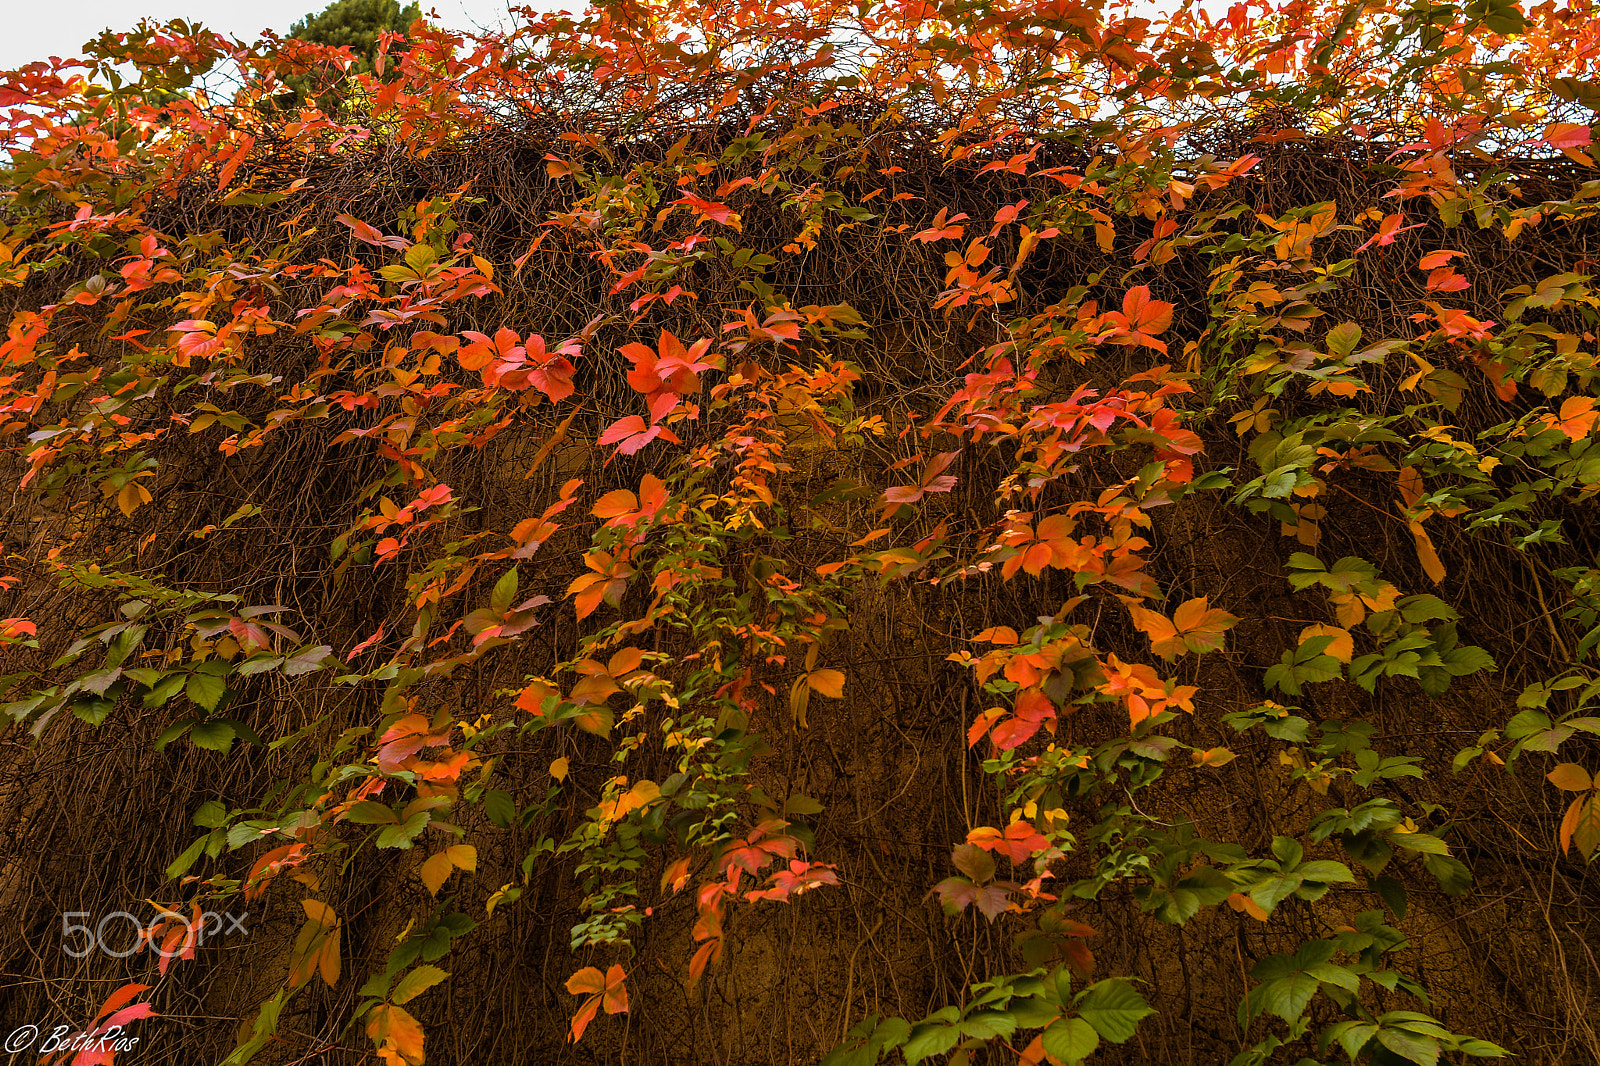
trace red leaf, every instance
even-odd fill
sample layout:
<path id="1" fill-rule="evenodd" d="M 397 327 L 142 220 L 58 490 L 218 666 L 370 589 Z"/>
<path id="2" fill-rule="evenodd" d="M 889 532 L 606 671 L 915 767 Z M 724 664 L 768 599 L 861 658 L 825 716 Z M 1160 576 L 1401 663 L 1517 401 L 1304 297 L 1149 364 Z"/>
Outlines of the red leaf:
<path id="1" fill-rule="evenodd" d="M 411 242 L 402 237 L 391 237 L 385 236 L 368 224 L 359 220 L 348 214 L 335 215 L 336 220 L 351 229 L 357 239 L 372 245 L 401 249 L 411 248 Z"/>
<path id="2" fill-rule="evenodd" d="M 1161 301 L 1150 299 L 1150 286 L 1142 285 L 1129 290 L 1123 299 L 1122 312 L 1128 322 L 1128 328 L 1133 332 L 1151 335 L 1159 334 L 1170 326 L 1175 305 Z"/>
<path id="3" fill-rule="evenodd" d="M 720 224 L 731 225 L 735 230 L 739 228 L 739 219 L 735 212 L 726 204 L 710 202 L 689 191 L 671 206 L 683 205 L 688 207 L 697 213 Z"/>

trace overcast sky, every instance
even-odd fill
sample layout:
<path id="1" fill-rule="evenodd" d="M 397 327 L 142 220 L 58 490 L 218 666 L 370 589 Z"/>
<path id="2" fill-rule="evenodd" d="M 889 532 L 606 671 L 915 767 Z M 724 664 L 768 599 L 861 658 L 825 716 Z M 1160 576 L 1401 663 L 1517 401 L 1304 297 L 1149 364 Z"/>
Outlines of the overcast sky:
<path id="1" fill-rule="evenodd" d="M 330 0 L 104 0 L 68 0 L 60 4 L 38 0 L 8 0 L 4 34 L 0 34 L 0 69 L 11 69 L 49 56 L 74 57 L 82 54 L 82 45 L 106 28 L 128 30 L 144 16 L 163 21 L 178 18 L 198 21 L 205 27 L 230 36 L 251 40 L 264 28 L 285 34 L 293 22 L 327 6 Z M 506 16 L 508 0 L 421 0 L 424 13 L 431 7 L 437 12 L 437 21 L 446 27 L 463 30 L 492 25 Z M 525 0 L 537 10 L 582 9 L 584 0 Z"/>
<path id="2" fill-rule="evenodd" d="M 56 55 L 64 58 L 81 56 L 83 44 L 107 28 L 123 31 L 132 27 L 144 16 L 163 21 L 178 18 L 195 21 L 222 34 L 252 40 L 264 28 L 285 34 L 296 20 L 327 7 L 329 0 L 64 0 L 5 0 L 9 11 L 0 40 L 0 70 L 13 69 L 30 62 Z M 436 11 L 436 21 L 450 29 L 470 30 L 506 21 L 511 0 L 420 0 L 423 12 Z M 515 0 L 540 11 L 570 10 L 582 12 L 586 0 Z M 1133 10 L 1146 17 L 1176 8 L 1178 0 L 1133 0 Z M 1214 12 L 1225 11 L 1229 0 L 1199 0 L 1198 5 Z"/>

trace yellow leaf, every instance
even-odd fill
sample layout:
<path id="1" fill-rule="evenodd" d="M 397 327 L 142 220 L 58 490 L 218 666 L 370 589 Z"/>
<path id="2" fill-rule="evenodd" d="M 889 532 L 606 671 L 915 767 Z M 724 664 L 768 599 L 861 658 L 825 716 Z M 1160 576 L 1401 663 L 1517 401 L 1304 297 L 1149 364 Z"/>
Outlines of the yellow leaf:
<path id="1" fill-rule="evenodd" d="M 141 505 L 151 502 L 152 494 L 137 482 L 130 482 L 119 491 L 116 498 L 117 504 L 124 516 L 130 516 Z"/>
<path id="2" fill-rule="evenodd" d="M 511 883 L 507 883 L 491 894 L 485 905 L 487 914 L 492 916 L 493 912 L 497 905 L 503 901 L 511 892 L 513 887 Z"/>
<path id="3" fill-rule="evenodd" d="M 826 668 L 812 671 L 806 678 L 807 683 L 811 689 L 828 698 L 841 699 L 843 695 L 842 691 L 845 679 L 843 673 L 838 670 Z"/>
<path id="4" fill-rule="evenodd" d="M 566 757 L 561 757 L 556 759 L 550 764 L 549 771 L 552 776 L 559 782 L 564 780 L 568 773 L 569 765 L 569 759 Z"/>
<path id="5" fill-rule="evenodd" d="M 440 852 L 424 861 L 419 872 L 424 885 L 432 896 L 436 896 L 438 892 L 453 871 L 453 866 L 446 852 Z"/>
<path id="6" fill-rule="evenodd" d="M 475 846 L 469 844 L 453 845 L 445 850 L 445 854 L 454 866 L 466 872 L 476 872 L 476 851 Z"/>
<path id="7" fill-rule="evenodd" d="M 493 265 L 487 260 L 474 254 L 472 261 L 479 271 L 487 279 L 492 281 L 494 270 Z"/>
<path id="8" fill-rule="evenodd" d="M 449 976 L 447 972 L 435 966 L 429 965 L 422 965 L 406 974 L 399 982 L 390 998 L 390 1002 L 397 1005 L 409 1002 L 428 989 L 440 983 Z"/>
<path id="9" fill-rule="evenodd" d="M 1546 775 L 1547 779 L 1558 788 L 1567 791 L 1579 792 L 1586 791 L 1594 785 L 1591 775 L 1582 767 L 1574 763 L 1561 763 Z"/>
<path id="10" fill-rule="evenodd" d="M 1228 749 L 1219 747 L 1205 750 L 1194 750 L 1190 752 L 1191 759 L 1198 766 L 1220 767 L 1232 761 L 1237 756 Z"/>
<path id="11" fill-rule="evenodd" d="M 796 678 L 791 688 L 790 699 L 791 716 L 797 730 L 804 730 L 808 728 L 807 713 L 811 689 L 806 682 L 806 678 L 802 676 Z"/>

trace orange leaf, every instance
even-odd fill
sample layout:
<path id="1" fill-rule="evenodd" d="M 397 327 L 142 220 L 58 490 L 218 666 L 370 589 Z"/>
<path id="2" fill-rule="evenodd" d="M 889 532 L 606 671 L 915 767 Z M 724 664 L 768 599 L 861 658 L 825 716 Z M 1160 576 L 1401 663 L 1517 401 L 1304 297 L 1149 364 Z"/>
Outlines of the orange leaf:
<path id="1" fill-rule="evenodd" d="M 309 920 L 303 925 L 291 952 L 289 980 L 291 987 L 298 987 L 309 981 L 314 974 L 319 974 L 330 988 L 336 984 L 340 970 L 340 924 L 332 909 L 318 901 L 308 899 L 301 902 Z"/>
<path id="2" fill-rule="evenodd" d="M 833 669 L 820 669 L 809 673 L 806 680 L 811 689 L 828 698 L 841 699 L 845 676 L 841 671 Z"/>
<path id="3" fill-rule="evenodd" d="M 1564 401 L 1559 411 L 1557 427 L 1571 440 L 1575 441 L 1585 437 L 1592 431 L 1600 414 L 1595 411 L 1596 399 L 1589 396 L 1575 396 Z"/>
<path id="4" fill-rule="evenodd" d="M 596 517 L 609 519 L 638 510 L 638 499 L 631 490 L 619 489 L 608 493 L 597 501 L 591 512 Z"/>
<path id="5" fill-rule="evenodd" d="M 604 1006 L 607 1014 L 615 1014 L 625 1012 L 629 1009 L 628 995 L 625 983 L 625 972 L 619 964 L 613 964 L 608 970 L 605 977 Z"/>
<path id="6" fill-rule="evenodd" d="M 1181 653 L 1182 646 L 1181 641 L 1177 639 L 1177 627 L 1167 618 L 1158 612 L 1150 610 L 1130 599 L 1128 605 L 1135 627 L 1146 634 L 1151 640 L 1152 650 L 1166 658 L 1173 658 L 1176 653 Z"/>
<path id="7" fill-rule="evenodd" d="M 619 687 L 610 675 L 602 672 L 584 678 L 575 685 L 571 693 L 572 701 L 580 705 L 601 703 L 611 695 L 619 691 Z"/>
<path id="8" fill-rule="evenodd" d="M 641 649 L 631 647 L 620 649 L 610 658 L 605 671 L 613 677 L 618 677 L 626 674 L 638 668 L 642 662 L 643 653 Z"/>
<path id="9" fill-rule="evenodd" d="M 1229 896 L 1227 901 L 1230 907 L 1237 912 L 1246 913 L 1260 921 L 1266 922 L 1269 917 L 1266 911 L 1257 904 L 1248 895 L 1240 893 L 1234 893 Z"/>
<path id="10" fill-rule="evenodd" d="M 1314 637 L 1328 636 L 1333 638 L 1323 653 L 1331 656 L 1346 664 L 1350 663 L 1353 656 L 1353 637 L 1347 629 L 1324 624 L 1316 624 L 1307 627 L 1300 632 L 1297 644 L 1303 644 Z"/>
<path id="11" fill-rule="evenodd" d="M 1563 852 L 1567 850 L 1568 843 L 1575 845 L 1586 861 L 1591 861 L 1600 845 L 1600 804 L 1595 793 L 1577 797 L 1570 806 L 1561 826 Z"/>
<path id="12" fill-rule="evenodd" d="M 559 692 L 553 685 L 541 679 L 535 679 L 522 689 L 516 699 L 514 705 L 517 709 L 540 716 L 543 712 L 542 704 L 547 697 L 554 696 L 559 697 Z"/>
<path id="13" fill-rule="evenodd" d="M 1413 521 L 1409 525 L 1414 538 L 1418 556 L 1426 574 L 1436 584 L 1442 582 L 1447 572 L 1439 558 L 1429 535 L 1424 531 L 1421 523 Z"/>
<path id="14" fill-rule="evenodd" d="M 1439 250 L 1425 256 L 1418 262 L 1418 269 L 1431 271 L 1446 265 L 1455 257 L 1465 255 L 1465 253 L 1454 250 Z"/>
<path id="15" fill-rule="evenodd" d="M 1223 609 L 1208 608 L 1208 597 L 1200 597 L 1187 601 L 1178 607 L 1173 616 L 1173 622 L 1182 639 L 1185 649 L 1196 653 L 1220 649 L 1223 643 L 1222 634 L 1240 620 Z"/>
<path id="16" fill-rule="evenodd" d="M 690 963 L 689 970 L 689 975 L 691 986 L 698 982 L 709 963 L 714 962 L 720 957 L 722 942 L 720 937 L 709 940 L 698 948 Z"/>
<path id="17" fill-rule="evenodd" d="M 370 1013 L 366 1032 L 379 1048 L 379 1054 L 390 1064 L 402 1062 L 410 1066 L 420 1066 L 424 1061 L 424 1032 L 417 1020 L 401 1007 L 386 1003 L 377 1005 Z"/>
<path id="18" fill-rule="evenodd" d="M 577 995 L 582 994 L 598 994 L 603 992 L 605 988 L 605 977 L 596 967 L 586 967 L 570 976 L 565 986 L 569 993 Z"/>
<path id="19" fill-rule="evenodd" d="M 594 967 L 586 967 L 573 975 L 565 985 L 570 993 L 580 995 L 588 993 L 588 997 L 572 1020 L 571 1039 L 576 1043 L 603 1004 L 608 1015 L 628 1011 L 628 1004 L 624 971 L 620 965 L 613 964 L 604 975 Z"/>
<path id="20" fill-rule="evenodd" d="M 688 881 L 689 876 L 690 860 L 686 855 L 672 862 L 663 872 L 660 881 L 661 890 L 665 892 L 669 887 L 673 893 L 681 891 Z"/>
<path id="21" fill-rule="evenodd" d="M 1570 848 L 1580 816 L 1584 807 L 1589 801 L 1589 797 L 1579 796 L 1569 804 L 1558 830 L 1558 842 L 1564 855 L 1570 853 Z"/>
<path id="22" fill-rule="evenodd" d="M 1553 147 L 1564 149 L 1585 147 L 1591 143 L 1592 133 L 1590 127 L 1571 123 L 1558 122 L 1547 125 L 1542 138 Z"/>

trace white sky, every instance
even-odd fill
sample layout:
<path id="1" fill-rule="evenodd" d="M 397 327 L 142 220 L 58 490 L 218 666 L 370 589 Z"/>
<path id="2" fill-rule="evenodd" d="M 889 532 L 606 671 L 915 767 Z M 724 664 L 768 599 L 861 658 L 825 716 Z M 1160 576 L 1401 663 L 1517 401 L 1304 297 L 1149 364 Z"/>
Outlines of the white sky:
<path id="1" fill-rule="evenodd" d="M 161 22 L 176 18 L 196 21 L 217 32 L 251 41 L 263 28 L 286 34 L 293 22 L 326 7 L 331 0 L 98 0 L 67 0 L 59 6 L 47 0 L 16 0 L 6 3 L 5 33 L 0 34 L 0 70 L 14 69 L 30 62 L 52 56 L 71 57 L 81 55 L 83 44 L 107 27 L 119 31 L 132 28 L 144 15 Z M 508 0 L 420 0 L 423 13 L 434 8 L 437 22 L 448 28 L 465 30 L 492 25 L 506 15 Z M 538 10 L 582 10 L 584 0 L 519 0 Z"/>
<path id="2" fill-rule="evenodd" d="M 104 29 L 129 30 L 145 15 L 159 22 L 177 18 L 199 21 L 205 28 L 251 41 L 263 28 L 286 34 L 294 21 L 324 9 L 331 0 L 53 0 L 8 0 L 4 34 L 0 34 L 0 71 L 52 56 L 75 57 L 82 54 L 82 46 Z M 524 3 L 538 11 L 583 10 L 586 0 L 419 0 L 425 16 L 432 8 L 435 21 L 447 28 L 465 30 L 492 26 L 507 19 L 507 7 Z M 1176 8 L 1179 0 L 1132 0 L 1131 10 L 1148 18 Z M 1198 5 L 1215 12 L 1225 11 L 1230 0 L 1198 0 Z M 1107 10 L 1123 6 L 1114 1 Z"/>

